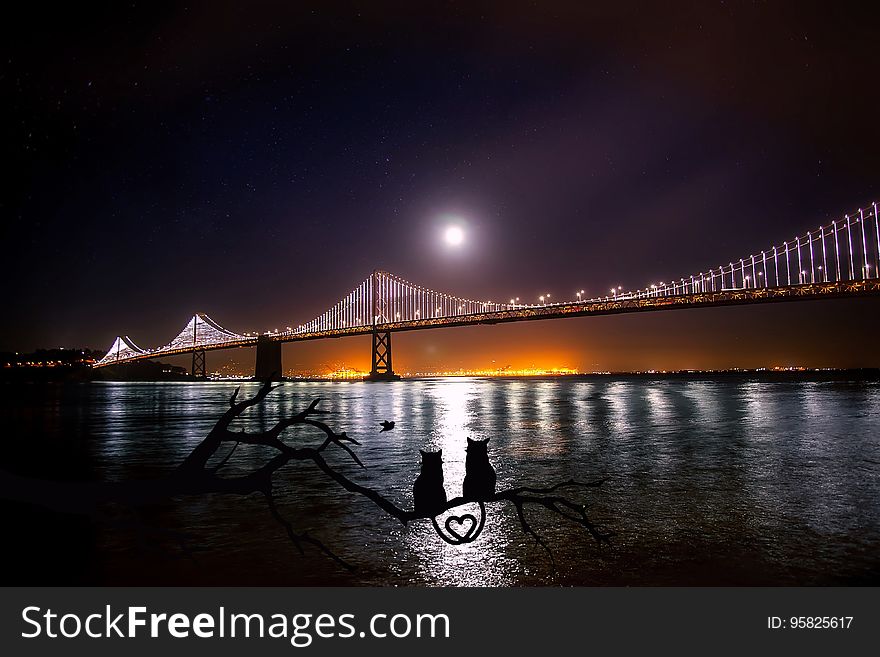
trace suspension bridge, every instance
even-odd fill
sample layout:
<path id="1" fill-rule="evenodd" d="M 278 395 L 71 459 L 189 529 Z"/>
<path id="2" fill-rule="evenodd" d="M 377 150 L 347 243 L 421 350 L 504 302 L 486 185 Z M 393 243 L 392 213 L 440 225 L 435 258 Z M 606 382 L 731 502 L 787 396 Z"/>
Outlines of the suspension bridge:
<path id="1" fill-rule="evenodd" d="M 618 287 L 601 297 L 582 298 L 583 292 L 575 293 L 575 299 L 551 302 L 548 294 L 536 303 L 521 303 L 516 297 L 504 302 L 469 299 L 427 288 L 385 271 L 375 271 L 327 311 L 308 322 L 284 330 L 240 334 L 225 328 L 203 313 L 195 313 L 178 335 L 162 347 L 142 349 L 127 335 L 117 337 L 107 354 L 94 365 L 103 367 L 180 354 L 192 354 L 192 375 L 205 377 L 205 352 L 213 350 L 256 346 L 255 378 L 264 379 L 282 374 L 281 345 L 288 342 L 366 335 L 372 335 L 370 380 L 394 380 L 391 337 L 394 332 L 634 312 L 860 296 L 880 294 L 880 225 L 877 202 L 869 207 L 748 256 L 690 275 L 629 290 Z"/>

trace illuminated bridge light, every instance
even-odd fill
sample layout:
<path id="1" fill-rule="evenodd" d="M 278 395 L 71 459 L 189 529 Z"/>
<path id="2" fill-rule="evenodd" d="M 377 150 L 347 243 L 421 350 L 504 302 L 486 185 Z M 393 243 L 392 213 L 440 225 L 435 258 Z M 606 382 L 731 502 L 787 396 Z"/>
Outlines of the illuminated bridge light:
<path id="1" fill-rule="evenodd" d="M 128 360 L 150 352 L 136 346 L 128 336 L 118 336 L 111 347 L 107 354 L 96 363 L 96 366 L 108 365 Z"/>

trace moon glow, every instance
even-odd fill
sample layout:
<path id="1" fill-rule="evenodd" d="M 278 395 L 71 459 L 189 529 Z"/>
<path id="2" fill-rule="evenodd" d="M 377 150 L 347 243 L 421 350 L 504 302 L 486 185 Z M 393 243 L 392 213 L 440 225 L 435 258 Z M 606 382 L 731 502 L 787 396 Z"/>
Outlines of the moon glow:
<path id="1" fill-rule="evenodd" d="M 460 227 L 452 225 L 447 228 L 444 233 L 444 240 L 447 245 L 456 247 L 462 244 L 464 240 L 464 232 Z"/>

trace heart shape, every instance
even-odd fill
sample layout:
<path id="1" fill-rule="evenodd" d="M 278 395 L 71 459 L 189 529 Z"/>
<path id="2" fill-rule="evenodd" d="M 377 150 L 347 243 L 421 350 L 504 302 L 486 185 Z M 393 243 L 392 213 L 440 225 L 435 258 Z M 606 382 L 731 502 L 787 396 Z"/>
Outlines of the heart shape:
<path id="1" fill-rule="evenodd" d="M 449 534 L 455 537 L 461 543 L 467 542 L 472 537 L 478 526 L 476 517 L 469 513 L 458 516 L 449 516 L 445 522 L 445 527 Z M 452 525 L 457 525 L 457 529 Z"/>

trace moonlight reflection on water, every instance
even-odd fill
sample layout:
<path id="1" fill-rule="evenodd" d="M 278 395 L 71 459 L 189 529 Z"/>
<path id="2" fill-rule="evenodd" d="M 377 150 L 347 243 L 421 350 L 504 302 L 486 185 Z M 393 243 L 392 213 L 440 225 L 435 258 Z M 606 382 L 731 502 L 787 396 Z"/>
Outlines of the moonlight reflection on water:
<path id="1" fill-rule="evenodd" d="M 609 477 L 604 487 L 583 492 L 591 520 L 604 522 L 617 534 L 608 546 L 598 546 L 585 531 L 535 509 L 526 511 L 554 550 L 555 566 L 522 530 L 510 505 L 488 503 L 485 531 L 474 543 L 452 547 L 437 537 L 429 521 L 416 521 L 405 527 L 366 500 L 346 492 L 305 463 L 288 465 L 278 478 L 278 497 L 293 524 L 308 530 L 359 569 L 350 575 L 316 552 L 297 554 L 259 500 L 216 496 L 181 500 L 150 512 L 150 519 L 193 535 L 193 557 L 133 549 L 129 536 L 102 526 L 93 544 L 94 583 L 376 584 L 497 586 L 548 584 L 787 584 L 877 583 L 880 566 L 876 548 L 880 535 L 880 386 L 870 382 L 779 382 L 726 378 L 691 380 L 584 378 L 544 379 L 430 379 L 383 384 L 288 382 L 242 416 L 241 427 L 260 431 L 322 397 L 329 424 L 362 442 L 356 451 L 368 468 L 363 471 L 336 454 L 332 461 L 352 479 L 375 489 L 402 507 L 412 508 L 412 484 L 419 471 L 419 449 L 443 449 L 445 489 L 450 499 L 461 494 L 467 437 L 489 440 L 489 452 L 500 488 Z M 2 402 L 3 421 L 22 440 L 47 435 L 77 451 L 75 462 L 85 463 L 93 478 L 120 480 L 161 476 L 179 463 L 210 429 L 226 407 L 233 383 L 111 383 L 20 389 Z M 266 452 L 258 446 L 241 446 L 237 455 L 243 470 L 265 460 Z M 288 444 L 306 444 L 318 437 L 298 429 L 287 433 Z M 379 434 L 380 420 L 395 420 L 395 430 Z M 259 384 L 243 384 L 242 395 L 253 395 Z"/>

